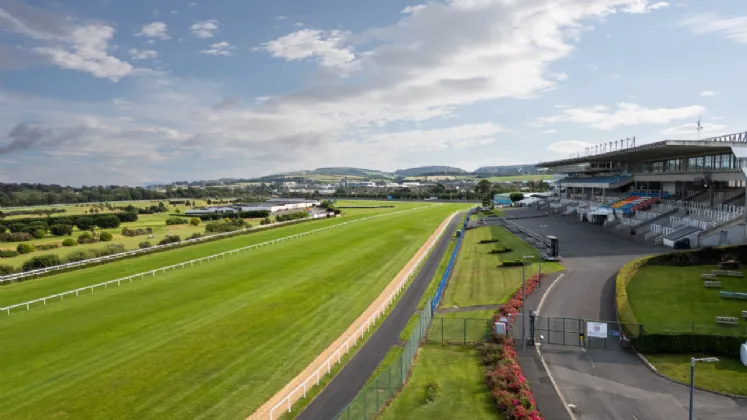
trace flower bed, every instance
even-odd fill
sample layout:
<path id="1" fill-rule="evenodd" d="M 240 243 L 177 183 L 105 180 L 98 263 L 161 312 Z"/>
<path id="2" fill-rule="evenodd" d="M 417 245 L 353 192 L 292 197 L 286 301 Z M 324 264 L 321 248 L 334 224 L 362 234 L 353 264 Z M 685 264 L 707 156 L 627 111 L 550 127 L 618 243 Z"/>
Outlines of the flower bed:
<path id="1" fill-rule="evenodd" d="M 522 372 L 514 346 L 513 340 L 509 337 L 500 336 L 493 333 L 489 342 L 478 345 L 478 350 L 482 353 L 483 363 L 486 367 L 486 381 L 498 408 L 507 420 L 542 420 L 529 386 Z M 522 306 L 521 292 L 519 289 L 514 295 L 500 310 L 495 316 L 494 322 L 502 316 L 511 319 L 510 315 L 518 313 Z M 539 285 L 539 276 L 535 275 L 526 281 L 525 288 L 525 295 L 530 295 Z"/>

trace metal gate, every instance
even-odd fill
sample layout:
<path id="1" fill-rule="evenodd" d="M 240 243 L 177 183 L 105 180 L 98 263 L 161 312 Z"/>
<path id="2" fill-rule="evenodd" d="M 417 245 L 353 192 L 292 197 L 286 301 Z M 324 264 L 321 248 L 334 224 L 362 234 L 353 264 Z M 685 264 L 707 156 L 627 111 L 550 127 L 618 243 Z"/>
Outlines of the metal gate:
<path id="1" fill-rule="evenodd" d="M 540 343 L 599 349 L 619 349 L 627 347 L 627 340 L 622 339 L 623 335 L 616 321 L 598 321 L 574 318 L 536 316 L 532 314 L 527 315 L 526 329 L 522 331 L 524 324 L 522 314 L 514 315 L 510 335 L 519 342 L 523 338 L 527 340 L 529 344 Z"/>

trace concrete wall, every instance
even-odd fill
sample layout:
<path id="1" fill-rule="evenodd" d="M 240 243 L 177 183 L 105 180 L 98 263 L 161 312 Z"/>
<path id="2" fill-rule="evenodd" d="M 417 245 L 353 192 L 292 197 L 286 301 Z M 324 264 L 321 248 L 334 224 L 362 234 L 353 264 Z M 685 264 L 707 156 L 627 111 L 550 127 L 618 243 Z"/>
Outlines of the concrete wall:
<path id="1" fill-rule="evenodd" d="M 691 247 L 702 246 L 718 246 L 719 244 L 721 230 L 726 230 L 727 234 L 727 241 L 729 245 L 743 244 L 746 242 L 745 231 L 745 223 L 740 223 L 724 229 L 718 230 L 707 235 L 700 237 L 697 244 L 693 245 L 691 240 Z"/>

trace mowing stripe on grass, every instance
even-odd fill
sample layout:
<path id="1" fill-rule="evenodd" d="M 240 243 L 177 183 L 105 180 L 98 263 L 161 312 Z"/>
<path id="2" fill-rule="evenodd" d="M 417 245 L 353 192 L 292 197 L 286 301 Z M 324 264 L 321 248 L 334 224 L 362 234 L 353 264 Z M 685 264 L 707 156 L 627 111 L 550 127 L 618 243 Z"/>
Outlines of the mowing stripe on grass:
<path id="1" fill-rule="evenodd" d="M 229 255 L 233 255 L 240 252 L 271 245 L 280 242 L 344 226 L 381 217 L 419 210 L 431 206 L 422 206 L 416 208 L 377 215 L 350 221 L 335 225 L 309 231 L 290 236 L 231 250 L 201 258 L 163 267 L 129 276 L 75 289 L 12 305 L 5 307 L 0 307 L 0 312 L 6 311 L 9 316 L 11 313 L 11 309 L 26 307 L 26 310 L 30 310 L 31 305 L 40 302 L 46 305 L 48 300 L 59 298 L 64 301 L 64 296 L 74 294 L 78 296 L 80 292 L 90 290 L 92 294 L 98 286 L 107 289 L 108 285 L 116 283 L 119 287 L 122 281 L 128 281 L 131 283 L 134 278 L 144 279 L 145 275 L 154 276 L 159 272 L 164 273 L 168 270 L 174 270 L 177 268 L 185 268 L 188 264 L 193 267 L 195 263 L 201 264 L 204 261 L 208 261 Z"/>

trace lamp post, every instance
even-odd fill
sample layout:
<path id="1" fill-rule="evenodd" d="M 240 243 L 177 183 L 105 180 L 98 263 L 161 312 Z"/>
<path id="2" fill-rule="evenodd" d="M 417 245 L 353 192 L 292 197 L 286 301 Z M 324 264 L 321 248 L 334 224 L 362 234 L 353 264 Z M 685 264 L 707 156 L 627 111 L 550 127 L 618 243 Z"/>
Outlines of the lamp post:
<path id="1" fill-rule="evenodd" d="M 719 359 L 715 357 L 707 357 L 703 358 L 691 358 L 691 372 L 690 391 L 689 414 L 689 420 L 693 420 L 694 410 L 694 382 L 695 364 L 699 362 L 706 363 L 714 363 L 719 361 Z"/>
<path id="2" fill-rule="evenodd" d="M 526 351 L 526 313 L 525 290 L 525 282 L 526 278 L 525 273 L 525 261 L 528 259 L 533 259 L 535 256 L 522 256 L 522 349 Z"/>
<path id="3" fill-rule="evenodd" d="M 547 225 L 540 225 L 540 233 L 541 231 L 540 238 L 540 246 L 539 265 L 538 272 L 539 270 L 538 284 L 538 288 L 539 286 L 541 289 L 542 269 L 541 263 L 543 258 L 543 252 L 545 248 L 545 238 L 544 231 L 546 227 L 547 229 Z"/>

